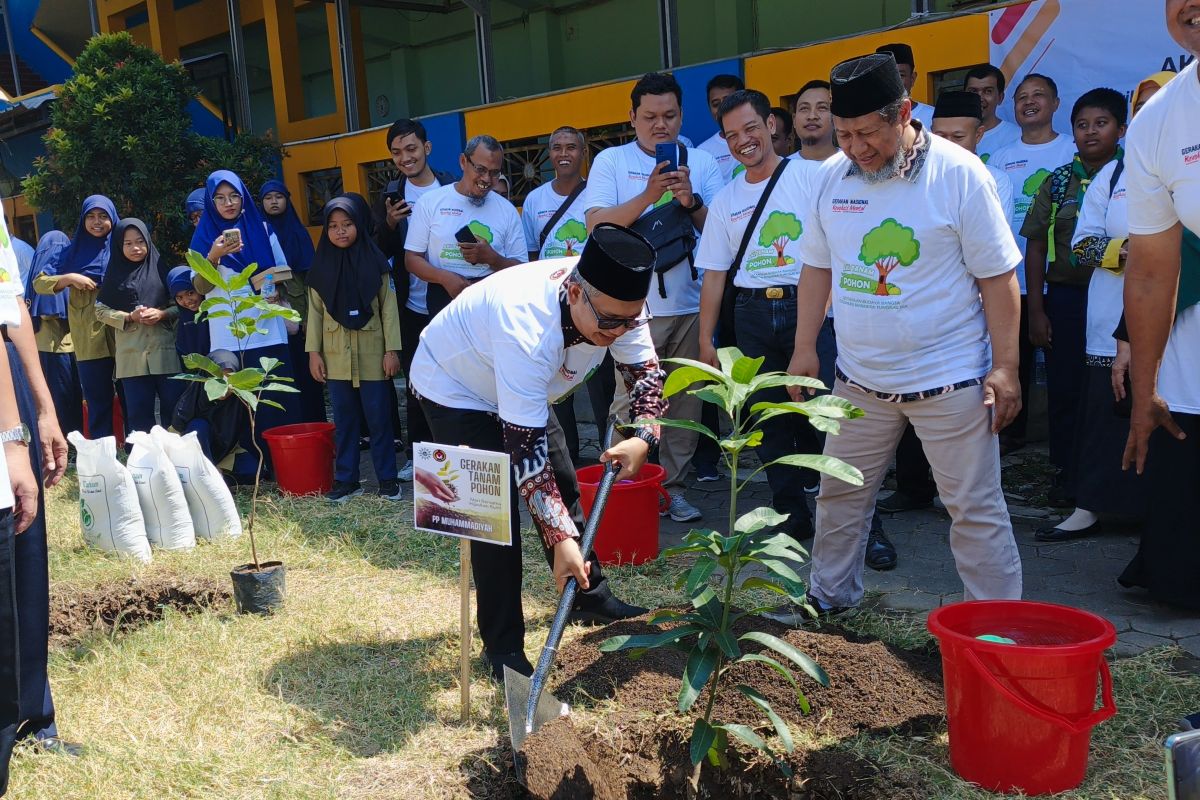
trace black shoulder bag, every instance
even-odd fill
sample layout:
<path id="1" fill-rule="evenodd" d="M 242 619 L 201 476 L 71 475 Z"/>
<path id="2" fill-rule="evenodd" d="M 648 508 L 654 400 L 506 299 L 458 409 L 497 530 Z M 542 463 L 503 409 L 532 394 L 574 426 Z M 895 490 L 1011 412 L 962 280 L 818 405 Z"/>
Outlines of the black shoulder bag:
<path id="1" fill-rule="evenodd" d="M 694 252 L 698 239 L 691 216 L 675 198 L 641 217 L 631 225 L 631 229 L 643 236 L 655 249 L 657 256 L 655 271 L 658 277 L 658 290 L 661 297 L 667 297 L 663 275 L 686 259 L 694 281 L 699 277 L 694 262 Z M 687 166 L 687 148 L 679 143 L 680 166 Z"/>
<path id="2" fill-rule="evenodd" d="M 550 233 L 558 222 L 560 220 L 586 187 L 586 181 L 582 181 L 566 198 L 554 214 L 548 221 L 541 231 L 539 237 L 539 255 Z"/>
<path id="3" fill-rule="evenodd" d="M 772 174 L 751 216 L 735 257 L 726 275 L 725 291 L 722 297 L 722 305 L 720 310 L 718 335 L 722 343 L 735 344 L 734 327 L 734 304 L 736 296 L 735 278 L 769 198 L 784 171 L 789 163 L 789 159 L 783 158 Z"/>

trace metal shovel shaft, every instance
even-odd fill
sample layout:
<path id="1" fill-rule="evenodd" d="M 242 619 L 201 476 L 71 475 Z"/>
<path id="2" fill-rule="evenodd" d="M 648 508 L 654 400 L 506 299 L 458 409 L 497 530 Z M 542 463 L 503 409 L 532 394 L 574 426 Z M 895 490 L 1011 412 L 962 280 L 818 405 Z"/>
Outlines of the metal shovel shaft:
<path id="1" fill-rule="evenodd" d="M 571 576 L 566 582 L 556 613 L 530 683 L 529 699 L 527 703 L 525 729 L 527 735 L 533 733 L 533 722 L 540 697 L 559 644 L 578 589 L 578 582 Z M 621 468 L 619 463 L 613 462 L 605 468 L 580 544 L 580 549 L 585 559 L 590 551 L 612 487 Z"/>

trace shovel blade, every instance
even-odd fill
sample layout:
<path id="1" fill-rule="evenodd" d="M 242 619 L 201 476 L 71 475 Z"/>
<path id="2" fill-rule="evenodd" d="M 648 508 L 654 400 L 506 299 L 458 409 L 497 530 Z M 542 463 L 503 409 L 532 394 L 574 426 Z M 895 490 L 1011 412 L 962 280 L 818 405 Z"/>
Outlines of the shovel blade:
<path id="1" fill-rule="evenodd" d="M 563 703 L 550 693 L 543 691 L 539 699 L 533 719 L 527 722 L 526 711 L 530 693 L 531 679 L 505 666 L 504 671 L 504 684 L 510 736 L 512 743 L 514 758 L 528 735 L 538 730 L 547 723 L 555 719 L 568 716 L 570 712 L 569 706 Z"/>

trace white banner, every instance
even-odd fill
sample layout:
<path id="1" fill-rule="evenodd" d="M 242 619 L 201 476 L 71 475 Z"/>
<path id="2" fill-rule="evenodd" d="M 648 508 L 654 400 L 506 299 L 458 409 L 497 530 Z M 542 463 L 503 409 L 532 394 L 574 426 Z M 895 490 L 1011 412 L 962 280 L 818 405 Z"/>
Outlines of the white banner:
<path id="1" fill-rule="evenodd" d="M 1110 87 L 1130 96 L 1137 85 L 1149 75 L 1163 70 L 1177 72 L 1193 60 L 1167 34 L 1161 0 L 1036 0 L 989 12 L 991 62 L 1001 68 L 1010 82 L 1005 101 L 998 113 L 1004 119 L 1014 121 L 1012 97 L 1016 82 L 1032 71 L 1046 75 L 1057 83 L 1062 104 L 1055 118 L 1055 130 L 1070 135 L 1070 109 L 1079 96 L 1093 88 Z"/>

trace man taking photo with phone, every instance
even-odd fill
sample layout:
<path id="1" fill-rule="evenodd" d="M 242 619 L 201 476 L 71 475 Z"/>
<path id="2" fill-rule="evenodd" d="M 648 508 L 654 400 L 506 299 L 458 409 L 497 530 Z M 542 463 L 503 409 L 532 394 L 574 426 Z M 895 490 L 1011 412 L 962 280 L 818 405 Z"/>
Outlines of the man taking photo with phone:
<path id="1" fill-rule="evenodd" d="M 682 89 L 671 75 L 651 72 L 640 79 L 632 90 L 630 120 L 638 138 L 632 142 L 600 152 L 592 164 L 586 197 L 588 231 L 604 221 L 631 227 L 647 236 L 658 252 L 657 272 L 647 300 L 652 319 L 648 325 L 659 360 L 676 357 L 699 358 L 699 315 L 700 279 L 694 264 L 694 248 L 707 216 L 705 198 L 712 198 L 724 186 L 714 158 L 703 150 L 669 147 L 676 156 L 674 170 L 669 159 L 658 159 L 657 147 L 678 145 L 682 119 Z M 694 432 L 668 427 L 663 433 L 659 459 L 666 472 L 664 486 L 672 497 L 667 512 L 675 522 L 700 520 L 701 514 L 684 496 L 684 483 L 698 439 Z M 695 396 L 683 392 L 671 398 L 667 417 L 699 421 L 701 403 Z M 629 401 L 619 380 L 613 412 L 624 419 Z M 639 220 L 656 213 L 657 230 L 671 232 L 666 238 L 638 228 Z"/>

